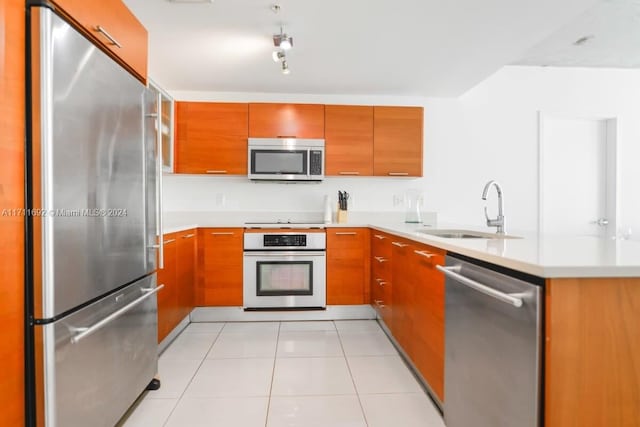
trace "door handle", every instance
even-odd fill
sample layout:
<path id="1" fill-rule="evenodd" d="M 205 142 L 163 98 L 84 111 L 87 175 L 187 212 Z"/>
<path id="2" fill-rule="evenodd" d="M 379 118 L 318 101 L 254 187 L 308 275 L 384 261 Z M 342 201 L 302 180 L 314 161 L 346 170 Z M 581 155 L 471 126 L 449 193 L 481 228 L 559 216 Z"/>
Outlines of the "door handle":
<path id="1" fill-rule="evenodd" d="M 522 299 L 517 297 L 512 294 L 507 294 L 492 288 L 474 280 L 468 278 L 460 274 L 461 268 L 460 266 L 452 266 L 444 267 L 436 264 L 436 268 L 441 271 L 447 276 L 466 286 L 486 295 L 511 305 L 518 308 L 523 305 Z"/>
<path id="2" fill-rule="evenodd" d="M 72 344 L 76 344 L 88 336 L 94 333 L 111 322 L 124 314 L 163 288 L 164 288 L 163 283 L 154 288 L 140 288 L 144 293 L 142 296 L 116 311 L 110 315 L 88 327 L 73 328 L 71 329 L 79 333 L 71 337 L 70 341 Z"/>
<path id="3" fill-rule="evenodd" d="M 410 245 L 407 244 L 404 244 L 399 242 L 392 242 L 392 244 L 398 247 L 403 248 Z"/>

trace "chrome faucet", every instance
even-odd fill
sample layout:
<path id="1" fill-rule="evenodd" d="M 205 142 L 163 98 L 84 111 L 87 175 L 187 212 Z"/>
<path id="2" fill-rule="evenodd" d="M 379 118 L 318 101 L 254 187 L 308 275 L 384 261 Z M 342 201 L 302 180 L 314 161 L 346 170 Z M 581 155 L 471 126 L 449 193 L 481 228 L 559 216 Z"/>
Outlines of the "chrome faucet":
<path id="1" fill-rule="evenodd" d="M 484 210 L 486 221 L 487 226 L 492 227 L 497 227 L 497 234 L 505 234 L 505 218 L 503 212 L 504 208 L 503 204 L 502 189 L 499 183 L 491 179 L 485 186 L 482 195 L 482 199 L 485 200 L 487 199 L 488 192 L 491 186 L 495 186 L 498 196 L 498 217 L 494 219 L 490 219 L 488 215 L 487 207 L 485 205 Z"/>

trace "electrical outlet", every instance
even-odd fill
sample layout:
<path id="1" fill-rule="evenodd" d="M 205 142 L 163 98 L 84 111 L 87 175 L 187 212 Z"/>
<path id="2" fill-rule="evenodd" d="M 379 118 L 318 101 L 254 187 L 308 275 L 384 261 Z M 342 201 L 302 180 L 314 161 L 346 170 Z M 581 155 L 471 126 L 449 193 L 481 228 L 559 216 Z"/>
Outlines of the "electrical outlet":
<path id="1" fill-rule="evenodd" d="M 393 206 L 395 207 L 404 205 L 404 195 L 393 195 Z"/>

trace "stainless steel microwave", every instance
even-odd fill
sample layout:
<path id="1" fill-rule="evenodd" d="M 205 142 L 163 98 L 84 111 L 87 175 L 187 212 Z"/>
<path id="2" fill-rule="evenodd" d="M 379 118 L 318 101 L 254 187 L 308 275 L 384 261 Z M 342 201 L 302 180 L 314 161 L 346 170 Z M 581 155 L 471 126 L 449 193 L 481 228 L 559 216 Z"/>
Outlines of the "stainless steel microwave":
<path id="1" fill-rule="evenodd" d="M 321 181 L 324 177 L 324 157 L 325 141 L 320 139 L 275 138 L 248 138 L 248 178 L 252 180 L 293 181 Z"/>

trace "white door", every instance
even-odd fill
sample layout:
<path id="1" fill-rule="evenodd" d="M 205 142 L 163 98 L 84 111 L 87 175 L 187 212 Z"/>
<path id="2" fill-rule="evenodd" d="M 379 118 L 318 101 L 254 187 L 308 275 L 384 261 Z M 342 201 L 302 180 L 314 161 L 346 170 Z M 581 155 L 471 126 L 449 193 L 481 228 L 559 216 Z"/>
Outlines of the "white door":
<path id="1" fill-rule="evenodd" d="M 582 235 L 593 235 L 603 237 L 614 234 L 615 226 L 615 120 L 597 119 L 563 118 L 545 115 L 541 117 L 540 196 L 540 229 L 543 234 Z"/>

